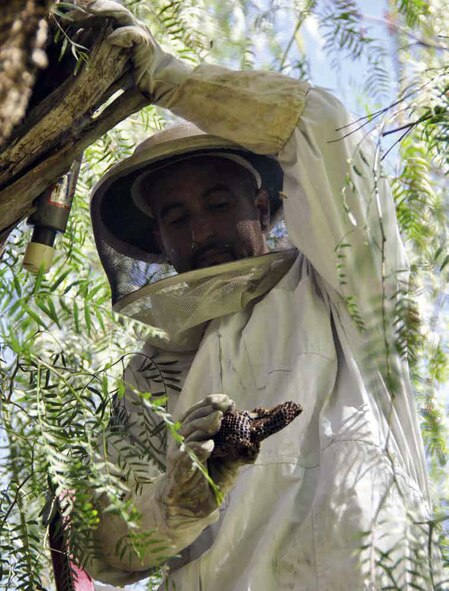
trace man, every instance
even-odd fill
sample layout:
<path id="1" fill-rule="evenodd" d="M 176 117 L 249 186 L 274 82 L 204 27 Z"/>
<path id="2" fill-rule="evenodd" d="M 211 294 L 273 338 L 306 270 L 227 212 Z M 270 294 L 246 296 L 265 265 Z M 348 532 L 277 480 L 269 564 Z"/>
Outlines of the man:
<path id="1" fill-rule="evenodd" d="M 119 585 L 144 577 L 171 554 L 163 588 L 191 591 L 347 590 L 393 588 L 432 588 L 432 552 L 428 552 L 430 507 L 422 444 L 405 362 L 396 354 L 395 309 L 406 287 L 406 261 L 396 225 L 393 201 L 371 144 L 349 126 L 351 120 L 339 102 L 321 89 L 268 72 L 234 72 L 208 64 L 193 70 L 162 51 L 148 32 L 114 3 L 92 2 L 91 12 L 113 16 L 122 24 L 109 41 L 132 48 L 138 87 L 160 105 L 197 125 L 181 124 L 154 135 L 140 145 L 133 156 L 110 171 L 93 192 L 92 212 L 98 248 L 113 289 L 114 308 L 160 329 L 131 363 L 124 377 L 129 385 L 126 396 L 118 402 L 108 452 L 129 487 L 128 497 L 142 514 L 138 534 L 149 541 L 142 555 L 123 543 L 134 538 L 121 519 L 104 511 L 96 536 L 101 550 L 90 569 L 95 577 Z M 266 441 L 253 465 L 211 456 L 223 414 L 229 408 L 271 407 L 288 399 L 300 403 L 305 412 L 286 428 Z M 157 417 L 137 392 L 167 397 L 167 410 L 180 422 L 184 443 L 165 440 Z M 269 253 L 268 230 L 283 215 L 293 249 Z M 152 284 L 151 277 L 161 278 L 168 262 L 177 273 Z M 225 495 L 221 505 L 210 479 Z"/>

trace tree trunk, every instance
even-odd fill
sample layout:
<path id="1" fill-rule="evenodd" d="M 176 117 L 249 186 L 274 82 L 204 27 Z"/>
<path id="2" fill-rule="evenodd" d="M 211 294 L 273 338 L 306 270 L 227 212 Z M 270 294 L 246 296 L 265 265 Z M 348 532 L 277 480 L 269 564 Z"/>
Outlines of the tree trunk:
<path id="1" fill-rule="evenodd" d="M 63 19 L 56 23 L 55 17 L 48 19 L 48 10 L 53 0 L 15 0 L 10 2 L 5 14 L 0 17 L 0 54 L 2 61 L 0 65 L 0 144 L 8 137 L 0 156 L 0 245 L 19 221 L 33 211 L 33 201 L 69 169 L 74 159 L 85 148 L 121 121 L 150 102 L 135 87 L 128 62 L 129 50 L 113 46 L 104 41 L 115 25 L 110 19 L 94 19 L 88 22 L 67 26 Z M 74 37 L 79 43 L 79 34 L 83 35 L 82 43 L 87 49 L 85 59 L 77 63 L 70 46 Z M 61 37 L 67 47 L 61 60 L 61 44 L 53 41 L 57 28 L 65 30 Z M 48 68 L 36 75 L 38 65 L 44 66 L 48 58 Z M 44 46 L 43 40 L 47 35 L 49 42 Z M 49 20 L 53 20 L 53 29 L 48 24 Z"/>

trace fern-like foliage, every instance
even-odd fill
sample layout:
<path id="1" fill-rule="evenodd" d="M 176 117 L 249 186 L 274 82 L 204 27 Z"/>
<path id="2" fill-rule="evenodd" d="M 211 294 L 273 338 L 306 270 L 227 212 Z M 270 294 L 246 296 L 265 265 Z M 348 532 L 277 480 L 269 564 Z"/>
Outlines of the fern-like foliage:
<path id="1" fill-rule="evenodd" d="M 319 12 L 320 18 L 320 27 L 324 40 L 324 48 L 334 68 L 338 70 L 341 68 L 342 55 L 350 58 L 354 61 L 365 60 L 367 65 L 367 73 L 364 86 L 365 93 L 372 98 L 381 98 L 388 96 L 388 92 L 391 86 L 391 77 L 387 67 L 387 52 L 384 46 L 376 39 L 370 36 L 365 19 L 356 1 L 352 0 L 335 0 L 331 2 L 324 2 L 324 8 Z"/>
<path id="2" fill-rule="evenodd" d="M 139 324 L 112 316 L 109 305 L 109 291 L 96 256 L 89 219 L 88 194 L 97 180 L 112 163 L 130 154 L 137 142 L 165 125 L 166 115 L 150 106 L 120 125 L 88 148 L 67 233 L 59 239 L 59 253 L 49 276 L 35 279 L 21 270 L 21 259 L 30 231 L 24 226 L 13 234 L 3 257 L 0 272 L 0 443 L 1 488 L 0 497 L 0 590 L 53 589 L 45 516 L 52 508 L 49 490 L 64 499 L 62 510 L 69 519 L 67 533 L 77 561 L 83 562 L 94 549 L 90 530 L 98 523 L 98 497 L 105 499 L 108 510 L 122 516 L 132 528 L 140 519 L 132 505 L 123 501 L 124 483 L 101 450 L 101 443 L 122 430 L 126 436 L 126 415 L 116 411 L 116 424 L 108 423 L 112 411 L 123 398 L 122 372 L 131 354 L 139 349 L 149 332 Z M 392 83 L 392 71 L 386 64 L 386 43 L 370 34 L 364 14 L 355 0 L 268 0 L 261 2 L 221 0 L 160 0 L 150 3 L 127 0 L 127 5 L 150 26 L 163 46 L 194 65 L 205 58 L 237 68 L 272 68 L 300 78 L 314 78 L 302 32 L 311 18 L 319 28 L 327 55 L 335 67 L 355 61 L 366 66 L 365 89 L 371 99 L 389 95 L 392 106 L 367 119 L 371 126 L 378 124 L 390 135 L 399 164 L 390 167 L 399 223 L 410 252 L 412 265 L 411 294 L 395 294 L 385 302 L 394 326 L 394 349 L 410 362 L 422 420 L 422 428 L 437 492 L 433 537 L 439 536 L 443 552 L 449 545 L 444 526 L 447 522 L 447 410 L 440 394 L 449 377 L 447 294 L 449 251 L 447 244 L 447 190 L 449 122 L 449 72 L 445 62 L 449 25 L 447 10 L 441 2 L 418 0 L 389 2 L 388 31 L 396 40 L 399 77 Z M 146 477 L 141 465 L 151 458 L 163 469 L 153 435 L 162 439 L 170 429 L 176 438 L 176 429 L 160 404 L 167 387 L 178 388 L 176 368 L 146 359 L 141 368 L 158 384 L 157 398 L 146 393 L 139 401 L 146 423 L 139 437 L 137 455 L 134 441 L 123 448 L 117 462 L 125 474 L 139 485 Z M 390 580 L 386 588 L 401 589 L 393 553 L 371 547 L 368 567 L 379 569 Z M 156 540 L 133 534 L 120 545 L 123 552 L 141 552 Z M 344 282 L 345 256 L 350 242 L 343 242 L 335 256 Z M 349 296 L 346 304 L 356 324 L 363 329 L 357 301 Z M 415 549 L 418 568 L 426 550 L 420 540 Z M 157 574 L 149 579 L 148 590 L 160 584 Z M 69 50 L 69 42 L 59 33 L 62 49 Z M 74 57 L 83 58 L 81 48 Z"/>

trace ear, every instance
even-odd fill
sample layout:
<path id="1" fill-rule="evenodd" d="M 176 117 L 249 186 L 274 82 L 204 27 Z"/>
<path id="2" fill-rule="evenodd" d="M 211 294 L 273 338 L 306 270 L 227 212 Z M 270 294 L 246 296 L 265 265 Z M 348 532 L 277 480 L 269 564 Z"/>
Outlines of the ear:
<path id="1" fill-rule="evenodd" d="M 261 227 L 262 231 L 265 233 L 269 230 L 271 217 L 270 212 L 270 202 L 268 194 L 266 190 L 262 188 L 257 193 L 255 199 L 255 204 L 259 212 Z"/>

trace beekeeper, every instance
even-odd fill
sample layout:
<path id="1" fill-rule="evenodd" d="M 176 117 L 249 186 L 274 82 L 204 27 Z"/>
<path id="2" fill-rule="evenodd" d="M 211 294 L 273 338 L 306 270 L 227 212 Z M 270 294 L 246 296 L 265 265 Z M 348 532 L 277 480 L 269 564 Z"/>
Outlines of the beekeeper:
<path id="1" fill-rule="evenodd" d="M 406 363 L 397 352 L 398 331 L 397 310 L 407 285 L 407 262 L 399 236 L 392 197 L 375 148 L 353 125 L 343 106 L 326 91 L 272 72 L 237 72 L 211 65 L 192 68 L 161 50 L 148 31 L 117 3 L 91 2 L 90 12 L 114 17 L 119 24 L 109 41 L 132 49 L 137 85 L 156 103 L 189 122 L 174 125 L 142 142 L 131 157 L 112 168 L 94 189 L 92 213 L 98 249 L 111 284 L 115 309 L 159 329 L 140 355 L 135 355 L 126 372 L 127 396 L 117 401 L 108 453 L 127 481 L 129 496 L 141 514 L 139 534 L 151 541 L 140 555 L 133 550 L 133 530 L 112 513 L 104 512 L 96 536 L 101 551 L 90 567 L 93 577 L 119 586 L 149 575 L 152 568 L 166 562 L 165 588 L 178 591 L 375 590 L 394 584 L 400 589 L 431 588 L 431 555 L 428 551 L 430 505 L 423 449 Z M 286 428 L 265 441 L 254 464 L 210 457 L 223 413 L 234 405 L 241 409 L 273 406 L 289 399 L 301 404 L 304 413 Z M 167 410 L 182 424 L 183 446 L 170 439 L 140 392 L 168 397 Z M 192 458 L 193 451 L 225 496 L 219 507 L 214 489 Z M 286 247 L 275 235 L 284 216 L 290 244 Z"/>

